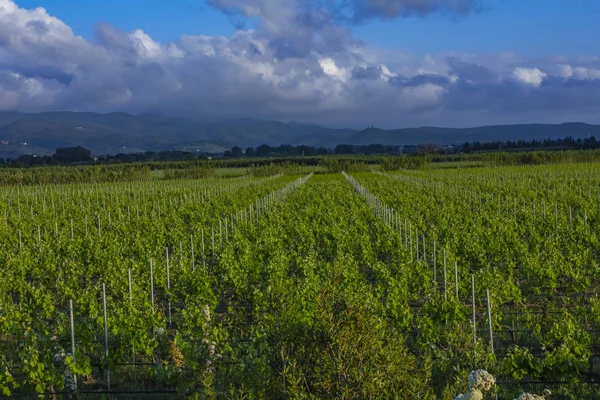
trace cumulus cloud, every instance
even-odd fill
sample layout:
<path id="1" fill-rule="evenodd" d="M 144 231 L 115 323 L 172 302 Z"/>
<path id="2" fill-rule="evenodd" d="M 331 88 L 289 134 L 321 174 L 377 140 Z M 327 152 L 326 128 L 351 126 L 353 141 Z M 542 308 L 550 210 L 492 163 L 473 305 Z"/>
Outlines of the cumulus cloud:
<path id="1" fill-rule="evenodd" d="M 537 87 L 539 88 L 544 78 L 548 75 L 537 68 L 528 68 L 518 67 L 514 69 L 512 76 L 517 80 L 517 81 Z"/>
<path id="2" fill-rule="evenodd" d="M 486 55 L 466 54 L 441 54 L 418 57 L 397 51 L 367 47 L 353 36 L 350 25 L 341 23 L 341 19 L 389 18 L 436 12 L 468 13 L 478 5 L 475 1 L 409 0 L 399 1 L 369 0 L 344 2 L 348 8 L 342 9 L 329 0 L 209 0 L 212 5 L 234 16 L 254 18 L 253 28 L 240 30 L 230 37 L 194 35 L 184 35 L 171 43 L 159 43 L 141 29 L 125 32 L 105 23 L 97 24 L 94 40 L 87 40 L 74 34 L 70 27 L 41 8 L 21 9 L 11 0 L 0 0 L 0 110 L 42 111 L 47 110 L 158 112 L 179 116 L 228 118 L 247 117 L 309 121 L 328 125 L 361 127 L 373 124 L 384 127 L 427 125 L 469 126 L 488 123 L 557 122 L 576 119 L 599 123 L 596 111 L 600 105 L 600 58 L 576 58 L 554 57 L 532 60 L 510 53 Z"/>
<path id="3" fill-rule="evenodd" d="M 568 64 L 562 64 L 557 66 L 558 71 L 557 75 L 561 76 L 565 78 L 574 78 L 580 80 L 600 80 L 600 69 L 594 68 L 578 67 L 574 67 Z"/>

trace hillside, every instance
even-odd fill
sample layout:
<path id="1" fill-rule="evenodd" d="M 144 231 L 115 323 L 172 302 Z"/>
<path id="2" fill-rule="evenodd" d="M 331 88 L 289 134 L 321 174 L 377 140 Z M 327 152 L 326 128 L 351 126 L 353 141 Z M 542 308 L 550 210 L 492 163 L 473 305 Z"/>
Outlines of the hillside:
<path id="1" fill-rule="evenodd" d="M 173 149 L 217 150 L 229 148 L 235 145 L 256 147 L 261 144 L 277 145 L 284 144 L 334 147 L 338 144 L 364 145 L 374 143 L 394 145 L 420 144 L 430 142 L 443 144 L 462 143 L 466 141 L 525 140 L 550 138 L 600 136 L 600 125 L 590 125 L 582 123 L 568 123 L 557 125 L 536 124 L 487 126 L 471 128 L 449 128 L 427 127 L 386 130 L 374 128 L 362 130 L 328 128 L 313 124 L 259 120 L 249 118 L 216 122 L 207 122 L 166 116 L 158 114 L 145 114 L 133 115 L 125 113 L 53 112 L 38 113 L 0 112 L 0 140 L 9 144 L 0 143 L 0 153 L 14 152 L 19 153 L 53 151 L 58 147 L 81 145 L 90 149 L 96 154 L 151 150 L 155 151 Z"/>
<path id="2" fill-rule="evenodd" d="M 428 127 L 387 130 L 371 128 L 354 133 L 349 139 L 349 144 L 364 145 L 374 143 L 401 145 L 419 144 L 430 142 L 448 145 L 452 144 L 476 141 L 480 142 L 529 140 L 536 139 L 541 140 L 549 138 L 554 139 L 563 138 L 567 136 L 580 137 L 594 136 L 600 138 L 600 125 L 592 125 L 581 123 L 566 123 L 557 125 L 543 124 L 502 125 L 468 128 L 448 128 Z"/>

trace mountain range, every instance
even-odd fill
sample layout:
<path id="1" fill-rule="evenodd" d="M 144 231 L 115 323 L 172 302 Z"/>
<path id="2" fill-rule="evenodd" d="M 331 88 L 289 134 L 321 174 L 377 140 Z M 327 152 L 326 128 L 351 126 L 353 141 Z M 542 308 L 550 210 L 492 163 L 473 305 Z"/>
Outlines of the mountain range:
<path id="1" fill-rule="evenodd" d="M 218 152 L 236 145 L 244 148 L 250 146 L 255 147 L 264 143 L 273 146 L 282 144 L 319 146 L 331 148 L 339 144 L 365 145 L 375 143 L 390 145 L 414 145 L 432 142 L 445 145 L 476 141 L 480 142 L 536 139 L 595 136 L 600 138 L 600 125 L 592 125 L 583 123 L 499 125 L 464 128 L 425 127 L 396 129 L 335 129 L 307 123 L 260 120 L 250 118 L 212 122 L 170 117 L 158 114 L 145 114 L 73 112 L 54 112 L 36 113 L 0 112 L 0 155 L 11 153 L 41 154 L 54 152 L 56 148 L 81 145 L 91 150 L 95 154 L 113 154 L 121 152 L 128 153 L 149 150 L 154 151 L 178 149 Z"/>

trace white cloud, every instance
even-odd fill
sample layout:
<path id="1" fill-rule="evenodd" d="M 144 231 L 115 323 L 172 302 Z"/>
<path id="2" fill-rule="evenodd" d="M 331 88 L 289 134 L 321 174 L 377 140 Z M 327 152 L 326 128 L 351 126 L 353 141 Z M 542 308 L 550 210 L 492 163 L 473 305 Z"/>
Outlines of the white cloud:
<path id="1" fill-rule="evenodd" d="M 593 68 L 577 67 L 573 67 L 568 64 L 561 64 L 557 66 L 558 71 L 558 75 L 567 78 L 573 78 L 581 80 L 596 80 L 600 79 L 600 69 Z"/>
<path id="2" fill-rule="evenodd" d="M 600 105 L 600 57 L 569 59 L 565 57 L 531 60 L 512 53 L 484 55 L 449 53 L 417 56 L 393 50 L 362 46 L 346 27 L 337 24 L 321 9 L 314 9 L 298 17 L 297 0 L 210 0 L 215 4 L 239 14 L 259 17 L 256 30 L 239 31 L 230 37 L 195 35 L 185 35 L 172 43 L 160 43 L 142 30 L 123 32 L 108 24 L 98 24 L 96 40 L 87 40 L 74 34 L 70 27 L 41 8 L 30 10 L 19 8 L 10 0 L 0 0 L 0 108 L 33 111 L 60 109 L 102 111 L 159 112 L 188 116 L 247 117 L 302 120 L 325 124 L 364 126 L 375 123 L 379 126 L 436 125 L 472 125 L 484 123 L 543 121 L 552 118 L 589 115 L 589 120 L 598 119 L 596 110 Z"/>
<path id="3" fill-rule="evenodd" d="M 380 66 L 381 70 L 382 73 L 381 78 L 386 81 L 390 81 L 388 80 L 397 76 L 397 75 L 389 70 L 389 69 L 385 64 L 381 64 Z"/>
<path id="4" fill-rule="evenodd" d="M 329 58 L 324 58 L 318 61 L 324 73 L 330 77 L 340 79 L 343 83 L 349 80 L 351 74 L 346 68 L 342 68 L 338 67 L 333 59 Z"/>
<path id="5" fill-rule="evenodd" d="M 0 70 L 0 109 L 12 110 L 13 109 L 22 109 L 26 111 L 39 109 L 52 108 L 63 91 L 60 84 L 55 81 L 32 77 L 26 77 L 19 73 L 4 70 Z"/>
<path id="6" fill-rule="evenodd" d="M 434 107 L 438 105 L 441 97 L 446 91 L 445 87 L 430 83 L 414 87 L 408 87 L 403 89 L 407 101 L 406 108 L 411 109 L 417 109 L 423 107 Z"/>
<path id="7" fill-rule="evenodd" d="M 3 13 L 14 12 L 17 8 L 16 4 L 11 0 L 0 0 L 0 13 Z"/>
<path id="8" fill-rule="evenodd" d="M 136 50 L 138 55 L 142 58 L 158 58 L 160 57 L 181 58 L 185 56 L 185 52 L 178 48 L 175 44 L 171 43 L 167 46 L 163 46 L 159 43 L 155 41 L 148 35 L 140 29 L 137 29 L 129 35 L 131 41 L 133 46 Z"/>
<path id="9" fill-rule="evenodd" d="M 539 87 L 544 79 L 548 75 L 537 68 L 528 68 L 518 67 L 514 69 L 512 74 L 513 78 L 523 83 L 531 85 L 537 87 Z"/>

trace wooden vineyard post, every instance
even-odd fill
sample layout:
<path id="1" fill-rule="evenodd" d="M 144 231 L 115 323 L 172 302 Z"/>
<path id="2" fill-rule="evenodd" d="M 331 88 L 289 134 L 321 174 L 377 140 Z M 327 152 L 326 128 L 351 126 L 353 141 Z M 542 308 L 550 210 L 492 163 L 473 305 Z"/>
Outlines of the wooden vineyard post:
<path id="1" fill-rule="evenodd" d="M 190 237 L 191 249 L 192 267 L 192 271 L 195 271 L 195 261 L 194 248 L 193 235 L 192 233 Z"/>
<path id="2" fill-rule="evenodd" d="M 132 283 L 131 272 L 131 268 L 128 268 L 128 287 L 129 295 L 130 309 L 131 311 L 132 301 Z M 136 363 L 135 362 L 135 352 L 133 348 L 132 350 L 132 362 Z"/>
<path id="3" fill-rule="evenodd" d="M 128 272 L 128 287 L 129 293 L 130 305 L 132 301 L 132 285 L 131 274 L 131 270 L 129 267 Z"/>
<path id="4" fill-rule="evenodd" d="M 170 295 L 170 276 L 169 255 L 169 250 L 167 246 L 166 251 L 166 269 L 167 289 L 167 306 L 168 318 L 170 324 L 171 322 L 171 316 Z"/>
<path id="5" fill-rule="evenodd" d="M 151 295 L 152 313 L 154 313 L 155 309 L 154 292 L 153 273 L 153 262 L 151 258 L 150 260 L 150 277 Z"/>
<path id="6" fill-rule="evenodd" d="M 436 241 L 433 241 L 433 275 L 434 291 L 436 291 L 437 281 L 437 262 L 436 245 Z"/>
<path id="7" fill-rule="evenodd" d="M 545 201 L 542 202 L 543 214 L 543 218 L 546 219 L 546 208 Z"/>
<path id="8" fill-rule="evenodd" d="M 415 258 L 413 254 L 413 248 L 412 231 L 412 226 L 410 229 L 410 245 L 411 257 L 413 260 L 414 262 Z"/>
<path id="9" fill-rule="evenodd" d="M 492 327 L 491 306 L 489 296 L 489 289 L 486 289 L 486 299 L 487 307 L 488 321 L 488 325 L 490 337 L 490 348 L 493 355 L 494 353 L 493 332 Z"/>
<path id="10" fill-rule="evenodd" d="M 110 378 L 109 357 L 108 336 L 107 315 L 106 296 L 105 283 L 103 283 L 102 286 L 103 309 L 104 323 L 104 337 L 106 369 L 107 387 L 109 395 L 111 391 L 110 384 Z"/>
<path id="11" fill-rule="evenodd" d="M 202 259 L 204 269 L 206 267 L 205 256 L 205 248 L 204 233 L 204 229 L 202 229 L 201 232 L 202 250 Z"/>
<path id="12" fill-rule="evenodd" d="M 446 301 L 447 299 L 447 273 L 446 254 L 445 247 L 444 250 L 444 295 Z"/>
<path id="13" fill-rule="evenodd" d="M 570 205 L 569 210 L 569 223 L 572 229 L 573 221 L 572 208 Z"/>
<path id="14" fill-rule="evenodd" d="M 471 276 L 471 282 L 472 302 L 472 322 L 474 339 L 474 343 L 476 343 L 477 339 L 476 324 L 476 313 L 475 292 L 475 281 L 473 273 Z"/>
<path id="15" fill-rule="evenodd" d="M 459 297 L 459 285 L 458 274 L 457 261 L 455 260 L 454 268 L 455 286 L 455 294 L 457 300 Z"/>
<path id="16" fill-rule="evenodd" d="M 75 347 L 75 338 L 74 323 L 73 306 L 73 302 L 71 298 L 69 301 L 69 310 L 70 326 L 71 342 L 71 346 L 73 362 L 77 361 L 76 360 Z"/>
<path id="17" fill-rule="evenodd" d="M 415 243 L 416 259 L 417 263 L 419 260 L 419 242 L 418 231 L 415 227 Z"/>

